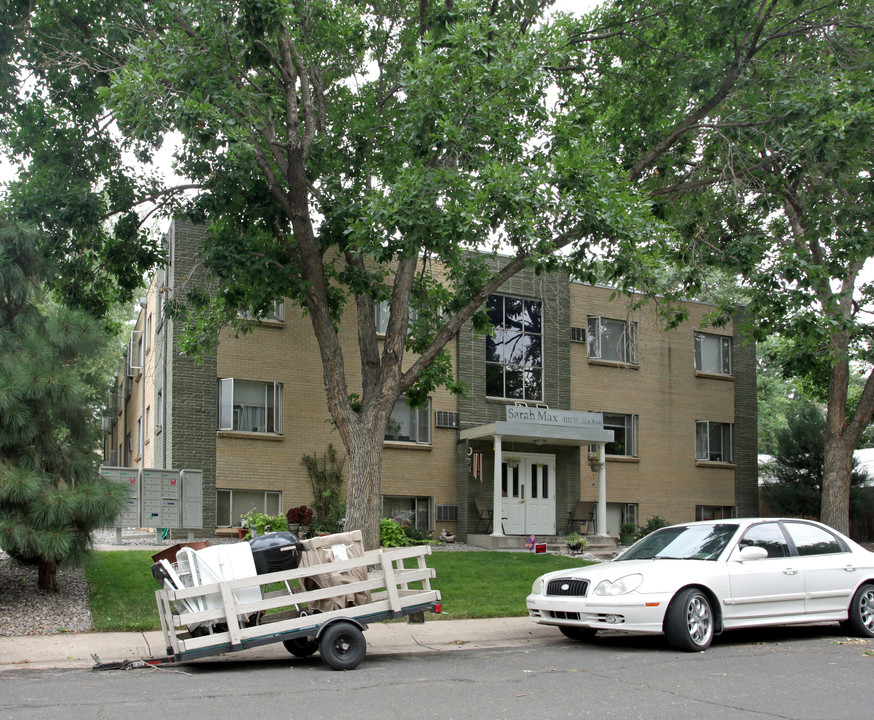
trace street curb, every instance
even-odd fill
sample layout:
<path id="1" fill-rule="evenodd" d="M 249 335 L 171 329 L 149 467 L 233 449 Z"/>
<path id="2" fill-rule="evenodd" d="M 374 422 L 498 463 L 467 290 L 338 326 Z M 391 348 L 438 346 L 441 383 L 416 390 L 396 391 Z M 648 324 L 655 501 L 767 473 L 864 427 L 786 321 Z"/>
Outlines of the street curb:
<path id="1" fill-rule="evenodd" d="M 419 653 L 438 653 L 477 649 L 515 647 L 559 641 L 561 637 L 554 628 L 538 625 L 526 617 L 472 620 L 429 620 L 424 623 L 387 622 L 371 624 L 365 633 L 368 654 L 372 656 Z M 30 669 L 68 669 L 91 670 L 96 655 L 102 663 L 141 659 L 166 655 L 162 633 L 155 631 L 143 633 L 75 633 L 10 637 L 0 637 L 0 675 L 12 671 Z M 280 642 L 265 646 L 197 661 L 208 662 L 283 660 L 293 663 L 297 660 L 286 651 Z"/>

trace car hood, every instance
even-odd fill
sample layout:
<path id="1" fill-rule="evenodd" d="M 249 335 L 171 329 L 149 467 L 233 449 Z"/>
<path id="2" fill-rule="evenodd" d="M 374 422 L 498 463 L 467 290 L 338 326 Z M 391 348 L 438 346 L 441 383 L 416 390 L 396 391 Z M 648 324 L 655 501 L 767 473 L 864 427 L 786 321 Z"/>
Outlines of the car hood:
<path id="1" fill-rule="evenodd" d="M 631 574 L 640 574 L 645 579 L 640 589 L 649 592 L 668 591 L 684 584 L 725 572 L 724 564 L 718 561 L 692 560 L 647 559 L 645 560 L 613 561 L 584 567 L 553 571 L 542 576 L 545 582 L 559 578 L 575 578 L 588 580 L 592 588 L 603 580 L 614 581 Z"/>

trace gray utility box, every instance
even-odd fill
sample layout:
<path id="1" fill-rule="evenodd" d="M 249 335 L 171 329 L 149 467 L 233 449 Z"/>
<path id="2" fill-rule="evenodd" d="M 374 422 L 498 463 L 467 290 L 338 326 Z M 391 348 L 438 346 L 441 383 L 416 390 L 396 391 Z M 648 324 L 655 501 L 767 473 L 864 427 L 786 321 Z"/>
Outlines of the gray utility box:
<path id="1" fill-rule="evenodd" d="M 140 507 L 140 487 L 139 468 L 134 468 L 107 466 L 100 466 L 99 471 L 100 475 L 110 481 L 124 484 L 128 489 L 128 495 L 125 506 L 110 527 L 137 527 L 141 526 Z"/>
<path id="2" fill-rule="evenodd" d="M 180 476 L 180 471 L 169 469 L 141 469 L 140 474 L 141 479 L 142 513 L 142 526 L 147 527 L 177 529 L 181 529 L 181 504 L 182 498 Z"/>
<path id="3" fill-rule="evenodd" d="M 203 529 L 203 470 L 184 469 L 180 472 L 182 488 L 182 527 L 189 529 Z"/>

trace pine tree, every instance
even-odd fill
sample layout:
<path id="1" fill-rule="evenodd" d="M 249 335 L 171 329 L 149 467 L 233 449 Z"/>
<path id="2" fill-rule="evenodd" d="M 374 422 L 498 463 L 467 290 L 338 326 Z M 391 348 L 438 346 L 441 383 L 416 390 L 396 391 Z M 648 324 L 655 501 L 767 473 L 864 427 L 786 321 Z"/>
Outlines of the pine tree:
<path id="1" fill-rule="evenodd" d="M 787 414 L 787 424 L 775 433 L 777 447 L 773 463 L 774 480 L 762 486 L 762 496 L 774 512 L 781 515 L 817 517 L 820 511 L 823 482 L 825 447 L 825 417 L 817 405 L 809 400 L 801 398 L 793 401 Z M 857 512 L 863 510 L 868 504 L 860 486 L 867 478 L 866 474 L 856 469 L 854 460 L 851 475 L 851 488 L 850 509 Z"/>
<path id="2" fill-rule="evenodd" d="M 56 591 L 58 565 L 80 561 L 89 544 L 92 529 L 110 524 L 122 507 L 124 488 L 108 483 L 97 474 L 97 427 L 87 400 L 95 393 L 90 368 L 108 341 L 101 323 L 93 318 L 53 302 L 42 287 L 47 269 L 37 251 L 34 232 L 0 222 L 0 547 L 16 559 L 39 564 L 39 588 Z"/>

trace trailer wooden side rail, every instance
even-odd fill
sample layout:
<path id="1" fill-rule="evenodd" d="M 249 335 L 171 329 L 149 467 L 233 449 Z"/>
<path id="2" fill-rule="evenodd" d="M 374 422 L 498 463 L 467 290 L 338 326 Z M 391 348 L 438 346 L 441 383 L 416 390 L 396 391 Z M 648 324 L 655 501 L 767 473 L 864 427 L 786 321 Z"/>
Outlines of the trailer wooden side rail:
<path id="1" fill-rule="evenodd" d="M 179 662 L 281 642 L 296 656 L 306 656 L 318 650 L 323 660 L 336 669 L 352 669 L 362 661 L 367 648 L 362 633 L 369 623 L 402 617 L 427 611 L 440 612 L 440 592 L 430 588 L 434 570 L 426 566 L 425 559 L 432 549 L 426 545 L 365 552 L 359 557 L 183 589 L 163 589 L 155 592 L 168 657 L 141 661 L 146 664 Z M 320 607 L 337 608 L 321 612 Z"/>

